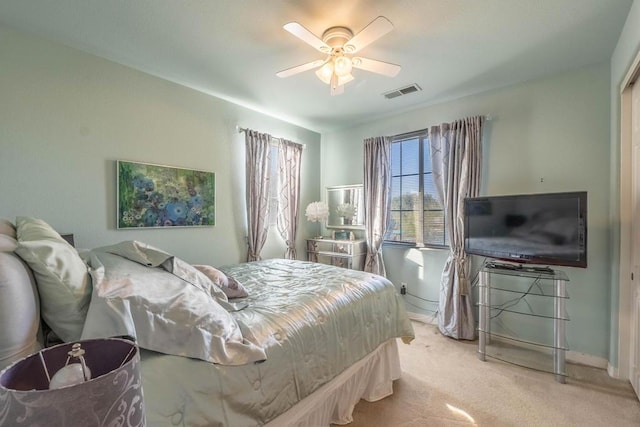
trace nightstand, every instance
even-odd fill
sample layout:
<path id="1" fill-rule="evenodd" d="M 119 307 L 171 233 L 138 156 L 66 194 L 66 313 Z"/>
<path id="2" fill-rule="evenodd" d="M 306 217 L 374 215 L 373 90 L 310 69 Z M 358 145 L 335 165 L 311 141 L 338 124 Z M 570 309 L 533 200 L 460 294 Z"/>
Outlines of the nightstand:
<path id="1" fill-rule="evenodd" d="M 338 240 L 326 238 L 314 238 L 312 239 L 307 239 L 307 255 L 309 261 L 332 265 L 350 269 L 363 270 L 366 256 L 366 242 L 364 239 L 358 240 Z"/>

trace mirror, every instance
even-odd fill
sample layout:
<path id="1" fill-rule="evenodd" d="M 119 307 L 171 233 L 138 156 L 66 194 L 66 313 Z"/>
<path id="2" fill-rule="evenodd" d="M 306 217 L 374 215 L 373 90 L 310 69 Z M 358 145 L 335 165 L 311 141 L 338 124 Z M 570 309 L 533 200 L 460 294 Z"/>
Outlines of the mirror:
<path id="1" fill-rule="evenodd" d="M 327 202 L 329 209 L 329 216 L 327 220 L 326 228 L 353 229 L 364 229 L 364 204 L 363 185 L 360 184 L 356 185 L 350 185 L 327 187 Z"/>

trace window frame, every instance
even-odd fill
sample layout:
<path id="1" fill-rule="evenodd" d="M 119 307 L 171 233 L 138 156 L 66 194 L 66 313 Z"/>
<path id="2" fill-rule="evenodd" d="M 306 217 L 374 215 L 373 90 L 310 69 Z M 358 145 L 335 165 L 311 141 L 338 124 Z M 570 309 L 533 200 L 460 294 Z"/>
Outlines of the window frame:
<path id="1" fill-rule="evenodd" d="M 393 170 L 391 173 L 391 180 L 398 177 L 403 177 L 416 175 L 419 177 L 418 184 L 418 191 L 421 196 L 418 203 L 419 208 L 417 209 L 420 213 L 418 221 L 418 227 L 419 231 L 416 236 L 416 242 L 391 240 L 386 239 L 390 230 L 388 230 L 382 242 L 386 245 L 393 245 L 420 248 L 449 249 L 450 245 L 447 242 L 447 225 L 446 216 L 443 209 L 438 210 L 430 209 L 428 211 L 438 211 L 443 213 L 443 226 L 444 244 L 424 243 L 425 229 L 425 215 L 427 210 L 425 206 L 424 181 L 425 175 L 429 174 L 433 175 L 433 171 L 429 172 L 425 172 L 424 157 L 425 146 L 429 145 L 428 130 L 424 129 L 393 136 L 390 144 L 395 144 L 414 139 L 418 139 L 418 170 L 417 174 L 402 174 L 402 169 L 400 175 L 393 175 Z M 391 203 L 389 203 L 388 215 L 391 219 L 391 212 L 400 212 L 402 217 L 402 212 L 411 212 L 407 210 L 397 209 L 391 209 Z M 402 195 L 402 188 L 399 193 Z M 402 158 L 400 163 L 402 166 Z M 402 230 L 402 225 L 399 229 Z"/>

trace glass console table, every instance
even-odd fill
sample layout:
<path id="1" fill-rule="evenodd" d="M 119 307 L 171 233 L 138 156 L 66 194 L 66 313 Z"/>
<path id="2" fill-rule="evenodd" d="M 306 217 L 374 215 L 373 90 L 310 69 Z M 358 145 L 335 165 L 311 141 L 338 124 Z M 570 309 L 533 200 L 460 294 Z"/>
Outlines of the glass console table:
<path id="1" fill-rule="evenodd" d="M 478 357 L 484 362 L 487 356 L 507 362 L 555 374 L 556 382 L 565 383 L 565 354 L 568 349 L 566 342 L 565 327 L 569 319 L 566 313 L 566 302 L 568 298 L 566 285 L 569 280 L 564 272 L 545 268 L 505 265 L 487 262 L 479 272 L 479 340 Z"/>

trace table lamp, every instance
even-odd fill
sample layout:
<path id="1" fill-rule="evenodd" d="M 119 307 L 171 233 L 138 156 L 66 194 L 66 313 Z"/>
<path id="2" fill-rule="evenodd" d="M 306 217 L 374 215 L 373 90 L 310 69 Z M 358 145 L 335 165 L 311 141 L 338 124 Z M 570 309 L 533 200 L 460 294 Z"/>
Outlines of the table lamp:
<path id="1" fill-rule="evenodd" d="M 110 426 L 146 426 L 141 378 L 139 368 L 140 357 L 138 348 L 132 341 L 119 338 L 107 338 L 60 344 L 47 348 L 14 363 L 0 372 L 0 426 L 67 426 L 71 427 Z"/>
<path id="2" fill-rule="evenodd" d="M 308 205 L 305 212 L 308 221 L 313 222 L 319 222 L 326 221 L 329 215 L 329 209 L 326 203 L 319 201 L 317 202 L 313 202 Z M 319 234 L 317 238 L 322 238 L 321 231 L 321 225 L 319 225 Z"/>

